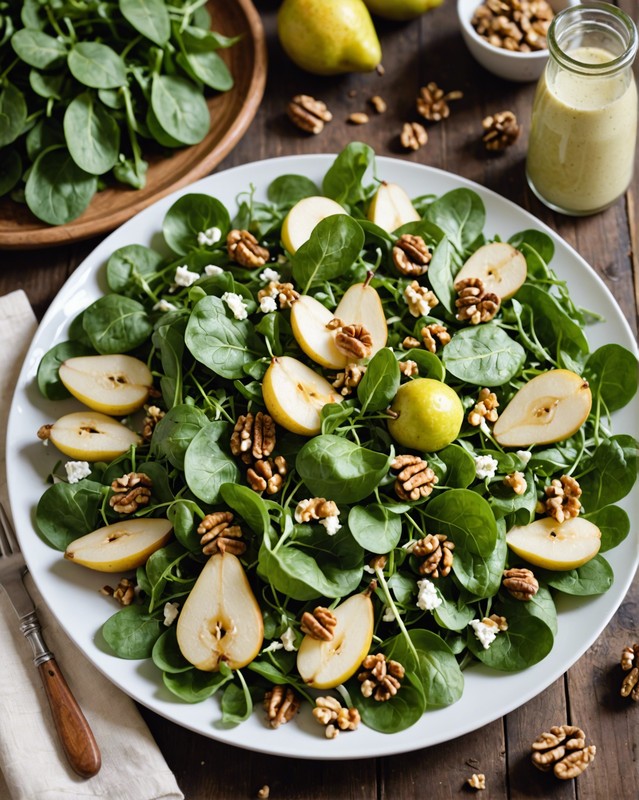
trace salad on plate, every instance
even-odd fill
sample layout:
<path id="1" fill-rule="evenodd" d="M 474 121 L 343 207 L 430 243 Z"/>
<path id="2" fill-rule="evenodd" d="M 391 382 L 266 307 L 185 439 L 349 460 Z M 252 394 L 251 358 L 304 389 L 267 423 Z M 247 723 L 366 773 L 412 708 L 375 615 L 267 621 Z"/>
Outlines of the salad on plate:
<path id="1" fill-rule="evenodd" d="M 113 614 L 106 604 L 102 634 L 110 651 L 124 659 L 152 659 L 159 683 L 187 704 L 218 697 L 222 723 L 238 724 L 263 705 L 272 728 L 291 721 L 305 702 L 329 738 L 365 726 L 387 734 L 405 730 L 431 710 L 455 704 L 464 692 L 464 671 L 477 662 L 504 673 L 525 670 L 550 654 L 557 632 L 557 599 L 561 594 L 582 597 L 606 593 L 614 579 L 605 554 L 629 536 L 629 516 L 619 504 L 636 479 L 637 444 L 631 435 L 613 433 L 609 416 L 632 400 L 637 388 L 637 357 L 612 341 L 592 351 L 585 330 L 597 316 L 573 303 L 568 285 L 553 272 L 554 241 L 541 230 L 525 229 L 504 240 L 486 226 L 484 202 L 470 187 L 410 199 L 401 186 L 377 180 L 372 148 L 353 142 L 334 160 L 319 186 L 303 175 L 283 174 L 270 184 L 264 201 L 246 186 L 233 209 L 207 194 L 184 194 L 166 211 L 159 247 L 128 244 L 110 254 L 103 274 L 108 291 L 72 320 L 67 338 L 43 355 L 36 378 L 54 419 L 38 433 L 64 454 L 38 504 L 35 521 L 42 539 L 81 567 L 112 573 L 115 585 L 104 589 L 123 605 Z M 74 396 L 83 409 L 56 417 L 56 402 Z"/>

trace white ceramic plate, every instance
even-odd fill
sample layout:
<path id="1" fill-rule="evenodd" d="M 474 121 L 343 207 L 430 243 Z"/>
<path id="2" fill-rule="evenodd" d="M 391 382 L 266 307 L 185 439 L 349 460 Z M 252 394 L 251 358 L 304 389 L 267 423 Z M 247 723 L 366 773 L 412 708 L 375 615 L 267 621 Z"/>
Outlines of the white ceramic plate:
<path id="1" fill-rule="evenodd" d="M 351 759 L 406 752 L 445 741 L 481 727 L 531 699 L 569 668 L 598 637 L 626 595 L 639 560 L 637 528 L 619 547 L 605 554 L 617 575 L 609 593 L 593 598 L 561 598 L 559 629 L 553 650 L 541 663 L 521 673 L 503 674 L 478 666 L 467 671 L 464 697 L 452 707 L 426 713 L 416 725 L 395 735 L 382 734 L 363 727 L 355 734 L 339 736 L 339 744 L 325 739 L 308 708 L 293 721 L 274 732 L 265 725 L 261 709 L 246 723 L 228 730 L 219 726 L 219 711 L 216 699 L 193 705 L 182 703 L 163 688 L 160 674 L 151 661 L 124 661 L 108 653 L 100 634 L 101 623 L 115 611 L 112 603 L 98 593 L 105 576 L 70 564 L 33 533 L 32 520 L 37 502 L 45 486 L 43 480 L 60 456 L 53 447 L 45 449 L 35 436 L 38 427 L 77 407 L 76 400 L 55 405 L 42 399 L 34 382 L 39 359 L 54 343 L 65 339 L 69 321 L 103 292 L 102 268 L 112 251 L 128 243 L 157 243 L 164 213 L 178 197 L 190 191 L 210 193 L 233 209 L 237 193 L 254 183 L 258 199 L 264 199 L 268 182 L 285 173 L 304 174 L 319 183 L 333 159 L 332 155 L 286 157 L 245 165 L 208 177 L 159 201 L 109 235 L 72 275 L 49 309 L 33 341 L 20 376 L 10 415 L 7 456 L 11 505 L 22 548 L 40 592 L 69 635 L 101 672 L 136 700 L 178 724 L 209 737 L 257 751 L 311 759 Z M 461 186 L 472 188 L 483 198 L 487 212 L 486 234 L 507 237 L 528 227 L 543 230 L 555 241 L 556 251 L 552 264 L 559 276 L 568 280 L 575 302 L 600 313 L 606 320 L 587 331 L 593 348 L 614 341 L 636 351 L 632 333 L 608 289 L 577 253 L 534 217 L 500 196 L 451 174 L 399 160 L 378 158 L 379 176 L 401 184 L 412 197 L 432 192 L 438 195 Z M 614 417 L 615 431 L 639 435 L 639 397 Z M 636 489 L 622 504 L 633 520 L 639 519 L 639 493 Z"/>

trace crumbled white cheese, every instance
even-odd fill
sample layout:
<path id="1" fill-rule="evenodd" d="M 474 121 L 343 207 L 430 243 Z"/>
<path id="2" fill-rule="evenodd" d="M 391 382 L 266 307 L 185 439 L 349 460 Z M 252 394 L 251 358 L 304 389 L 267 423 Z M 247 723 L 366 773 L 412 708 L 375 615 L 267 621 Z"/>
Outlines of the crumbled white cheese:
<path id="1" fill-rule="evenodd" d="M 172 625 L 178 615 L 179 603 L 175 602 L 166 602 L 163 609 L 164 619 L 164 625 L 168 627 Z"/>
<path id="2" fill-rule="evenodd" d="M 476 477 L 480 480 L 494 477 L 498 466 L 498 461 L 489 455 L 481 455 L 475 457 L 475 465 Z"/>
<path id="3" fill-rule="evenodd" d="M 409 284 L 404 291 L 404 298 L 409 307 L 410 312 L 414 317 L 427 316 L 432 308 L 437 304 L 436 298 L 432 306 L 429 302 L 429 294 L 432 296 L 433 293 L 423 294 L 416 290 Z"/>
<path id="4" fill-rule="evenodd" d="M 209 277 L 214 276 L 218 276 L 224 273 L 224 269 L 217 265 L 209 264 L 204 267 L 204 274 Z"/>
<path id="5" fill-rule="evenodd" d="M 277 304 L 273 296 L 263 296 L 260 302 L 260 311 L 265 314 L 273 312 L 277 310 Z"/>
<path id="6" fill-rule="evenodd" d="M 189 287 L 200 278 L 200 274 L 189 270 L 187 266 L 180 266 L 176 268 L 174 281 L 177 286 L 185 287 Z"/>
<path id="7" fill-rule="evenodd" d="M 295 645 L 295 632 L 292 627 L 289 626 L 285 632 L 280 636 L 284 649 L 289 652 L 297 650 L 297 648 Z"/>
<path id="8" fill-rule="evenodd" d="M 488 649 L 496 637 L 497 633 L 499 633 L 499 627 L 496 625 L 488 625 L 480 620 L 474 619 L 468 624 L 473 628 L 476 638 L 481 642 L 483 649 Z"/>
<path id="9" fill-rule="evenodd" d="M 328 535 L 331 536 L 335 535 L 342 527 L 340 523 L 337 515 L 333 515 L 319 520 L 320 525 L 324 526 Z"/>
<path id="10" fill-rule="evenodd" d="M 528 464 L 532 456 L 532 452 L 527 450 L 517 450 L 515 454 L 519 458 L 522 463 L 524 467 Z"/>
<path id="11" fill-rule="evenodd" d="M 443 601 L 439 596 L 435 587 L 434 583 L 427 579 L 417 581 L 418 591 L 418 595 L 416 605 L 421 609 L 426 611 L 434 609 L 441 605 Z"/>
<path id="12" fill-rule="evenodd" d="M 262 650 L 262 654 L 263 653 L 273 652 L 278 650 L 283 649 L 284 646 L 281 641 L 273 640 L 267 647 Z"/>
<path id="13" fill-rule="evenodd" d="M 395 615 L 392 608 L 389 606 L 387 606 L 384 611 L 382 618 L 382 622 L 391 622 L 395 621 Z"/>
<path id="14" fill-rule="evenodd" d="M 278 283 L 281 281 L 281 277 L 280 273 L 273 269 L 269 267 L 267 267 L 260 273 L 259 278 L 265 283 L 273 282 Z"/>
<path id="15" fill-rule="evenodd" d="M 68 482 L 71 484 L 77 483 L 81 480 L 89 476 L 91 472 L 91 468 L 87 461 L 67 461 L 65 464 L 65 468 L 67 475 Z"/>
<path id="16" fill-rule="evenodd" d="M 225 292 L 222 296 L 222 301 L 226 303 L 237 320 L 243 320 L 247 318 L 247 307 L 241 295 L 230 292 Z"/>
<path id="17" fill-rule="evenodd" d="M 222 233 L 218 227 L 211 227 L 203 231 L 199 232 L 197 236 L 197 241 L 200 246 L 213 246 L 221 239 Z"/>
<path id="18" fill-rule="evenodd" d="M 152 307 L 154 311 L 159 311 L 165 313 L 171 311 L 176 310 L 177 307 L 173 304 L 164 299 L 162 299 Z"/>

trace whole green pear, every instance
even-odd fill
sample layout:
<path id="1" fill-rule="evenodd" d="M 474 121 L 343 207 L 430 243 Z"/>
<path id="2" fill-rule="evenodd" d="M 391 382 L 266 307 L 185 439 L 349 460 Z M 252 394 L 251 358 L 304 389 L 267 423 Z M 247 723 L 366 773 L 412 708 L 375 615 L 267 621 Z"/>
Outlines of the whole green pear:
<path id="1" fill-rule="evenodd" d="M 369 12 L 362 0 L 284 0 L 278 13 L 278 32 L 281 44 L 288 56 L 302 69 L 320 75 L 330 75 L 352 72 L 364 72 L 374 70 L 381 61 L 381 47 Z"/>
<path id="2" fill-rule="evenodd" d="M 401 21 L 405 21 L 413 19 L 432 9 L 441 5 L 444 0 L 364 0 L 364 1 L 370 12 L 380 17 L 392 20 Z"/>

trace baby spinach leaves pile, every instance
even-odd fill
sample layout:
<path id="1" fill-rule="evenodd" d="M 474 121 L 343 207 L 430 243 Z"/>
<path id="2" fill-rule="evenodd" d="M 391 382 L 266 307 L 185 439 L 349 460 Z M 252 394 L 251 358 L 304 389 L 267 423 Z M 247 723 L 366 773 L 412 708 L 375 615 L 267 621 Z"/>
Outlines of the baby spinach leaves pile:
<path id="1" fill-rule="evenodd" d="M 22 3 L 0 2 L 0 196 L 10 193 L 14 200 L 25 202 L 36 217 L 52 225 L 64 224 L 82 214 L 95 193 L 111 179 L 139 189 L 145 185 L 147 166 L 143 153 L 197 144 L 204 138 L 210 127 L 210 112 L 204 95 L 207 90 L 227 91 L 234 81 L 218 51 L 236 42 L 211 30 L 211 19 L 202 0 L 119 0 L 113 3 L 102 0 L 26 0 Z"/>
<path id="2" fill-rule="evenodd" d="M 61 361 L 74 354 L 128 352 L 149 361 L 165 412 L 148 446 L 135 448 L 110 464 L 94 464 L 90 476 L 76 484 L 57 482 L 42 495 L 37 511 L 37 526 L 45 539 L 60 550 L 79 535 L 118 518 L 108 504 L 112 479 L 136 469 L 153 477 L 153 502 L 136 514 L 170 517 L 176 538 L 138 569 L 139 602 L 114 614 L 103 626 L 104 637 L 114 652 L 125 658 L 152 658 L 169 690 L 187 702 L 199 702 L 223 687 L 221 706 L 225 722 L 244 720 L 271 684 L 288 684 L 310 697 L 295 668 L 295 653 L 282 648 L 280 637 L 290 629 L 299 646 L 301 614 L 319 604 L 332 605 L 376 581 L 374 650 L 400 662 L 407 671 L 400 692 L 386 703 L 363 697 L 355 677 L 342 688 L 370 727 L 392 733 L 413 724 L 425 711 L 454 703 L 463 692 L 463 668 L 474 659 L 501 671 L 521 670 L 542 660 L 552 648 L 557 629 L 556 594 L 593 595 L 608 590 L 614 575 L 603 554 L 566 573 L 535 570 L 541 589 L 531 602 L 515 601 L 502 587 L 503 569 L 524 564 L 507 550 L 506 531 L 534 520 L 537 504 L 550 480 L 567 473 L 580 481 L 585 516 L 602 530 L 601 553 L 621 543 L 631 528 L 625 511 L 614 504 L 631 490 L 636 476 L 637 442 L 629 435 L 611 433 L 609 414 L 631 400 L 637 388 L 636 357 L 612 342 L 591 353 L 583 331 L 589 316 L 572 302 L 567 285 L 552 272 L 553 242 L 540 231 L 524 230 L 509 239 L 527 258 L 528 280 L 490 323 L 469 328 L 455 319 L 453 282 L 460 265 L 485 241 L 485 209 L 479 196 L 467 188 L 414 200 L 423 217 L 390 235 L 364 217 L 375 187 L 373 151 L 357 142 L 341 152 L 318 187 L 305 176 L 285 175 L 273 180 L 264 203 L 242 193 L 234 219 L 220 202 L 204 195 L 185 195 L 170 208 L 162 224 L 168 255 L 140 245 L 123 246 L 108 259 L 105 278 L 111 292 L 95 301 L 71 324 L 69 341 L 58 344 L 42 359 L 37 380 L 44 396 L 57 401 L 67 394 L 56 372 Z M 307 440 L 278 428 L 275 454 L 285 456 L 290 469 L 279 494 L 260 496 L 246 486 L 244 466 L 230 454 L 229 439 L 238 415 L 264 408 L 261 381 L 273 355 L 292 354 L 332 379 L 335 375 L 310 363 L 293 338 L 288 308 L 265 314 L 258 309 L 258 294 L 270 277 L 231 262 L 224 241 L 230 228 L 249 228 L 272 255 L 270 267 L 332 309 L 349 286 L 370 277 L 382 300 L 389 329 L 388 345 L 371 359 L 360 385 L 344 402 L 323 407 L 321 433 Z M 431 495 L 416 502 L 399 501 L 393 489 L 392 458 L 399 450 L 388 435 L 386 410 L 403 379 L 398 364 L 409 357 L 418 364 L 420 376 L 448 382 L 470 410 L 483 386 L 495 390 L 502 410 L 518 389 L 537 374 L 558 366 L 576 371 L 590 381 L 594 402 L 588 421 L 570 439 L 527 452 L 502 450 L 488 429 L 464 424 L 457 440 L 437 453 L 422 453 L 439 479 Z M 196 528 L 206 512 L 230 509 L 245 532 L 248 548 L 242 559 L 264 615 L 265 648 L 245 670 L 205 673 L 191 666 L 179 653 L 174 628 L 162 624 L 165 603 L 183 603 L 204 563 Z M 409 280 L 396 272 L 390 255 L 395 238 L 403 231 L 422 235 L 434 251 L 424 282 L 441 300 L 428 317 L 413 318 L 402 295 Z M 455 545 L 452 573 L 433 580 L 440 603 L 432 612 L 417 606 L 419 561 L 405 546 L 427 533 L 445 534 Z M 340 201 L 351 215 L 326 218 L 293 256 L 283 251 L 279 234 L 285 214 L 299 199 L 321 193 Z M 299 500 L 321 495 L 338 503 L 342 528 L 331 537 L 320 524 L 298 524 L 293 514 Z M 434 321 L 445 323 L 453 338 L 439 353 L 403 348 L 401 343 Z M 484 650 L 468 624 L 493 612 L 507 617 L 508 627 Z M 222 297 L 227 291 L 241 296 L 249 318 L 237 320 Z M 476 458 L 490 455 L 498 464 L 493 478 L 477 478 Z M 502 481 L 515 470 L 524 473 L 528 489 L 519 496 Z M 191 286 L 175 285 L 176 268 L 185 266 L 200 276 Z M 218 243 L 198 245 L 198 232 L 219 228 Z"/>

